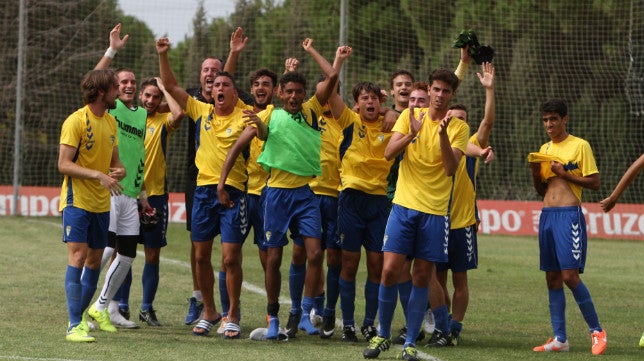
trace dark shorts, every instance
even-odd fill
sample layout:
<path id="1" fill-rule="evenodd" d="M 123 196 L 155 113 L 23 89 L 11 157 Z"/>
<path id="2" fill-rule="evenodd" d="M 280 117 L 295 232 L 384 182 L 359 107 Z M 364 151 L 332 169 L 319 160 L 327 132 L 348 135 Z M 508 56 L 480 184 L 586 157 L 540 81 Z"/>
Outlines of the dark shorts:
<path id="1" fill-rule="evenodd" d="M 442 216 L 424 213 L 395 204 L 394 203 L 388 220 L 383 243 L 383 252 L 389 252 L 406 255 L 410 259 L 416 258 L 435 263 L 448 262 L 448 241 L 450 225 L 449 216 Z"/>
<path id="2" fill-rule="evenodd" d="M 346 189 L 340 193 L 338 201 L 338 224 L 339 242 L 343 250 L 354 252 L 360 252 L 362 245 L 367 251 L 378 252 L 382 251 L 384 234 L 389 212 L 389 201 L 386 195 L 373 195 L 351 189 Z"/>
<path id="3" fill-rule="evenodd" d="M 333 249 L 340 249 L 339 240 L 337 232 L 338 212 L 338 199 L 335 197 L 324 195 L 315 195 L 321 215 L 322 237 L 321 242 L 321 246 L 323 250 L 328 248 Z M 293 243 L 304 248 L 304 243 L 301 237 L 297 236 L 293 236 Z"/>
<path id="4" fill-rule="evenodd" d="M 94 249 L 104 249 L 107 244 L 109 221 L 109 212 L 94 213 L 72 206 L 67 206 L 62 213 L 63 237 L 63 242 L 87 243 L 89 248 Z"/>
<path id="5" fill-rule="evenodd" d="M 436 271 L 445 271 L 450 269 L 454 272 L 464 272 L 478 267 L 478 251 L 477 240 L 476 225 L 472 225 L 467 227 L 450 230 L 449 234 L 448 257 L 448 263 L 436 263 Z"/>
<path id="6" fill-rule="evenodd" d="M 587 244 L 586 224 L 584 216 L 580 207 L 572 206 L 574 207 L 563 207 L 543 208 L 540 216 L 539 231 L 540 269 L 543 271 L 558 271 L 572 269 L 578 269 L 580 273 L 583 273 L 585 267 Z"/>
<path id="7" fill-rule="evenodd" d="M 309 237 L 321 239 L 321 218 L 319 206 L 315 196 L 308 185 L 297 188 L 278 188 L 268 187 L 264 188 L 265 198 L 265 204 L 264 227 L 267 247 L 282 247 L 288 244 L 287 231 L 290 229 L 292 233 L 304 237 Z"/>
<path id="8" fill-rule="evenodd" d="M 253 232 L 253 241 L 261 251 L 266 251 L 264 231 L 264 198 L 263 193 L 261 196 L 253 194 L 248 194 L 247 196 L 248 216 L 249 226 L 245 235 L 244 240 L 248 235 L 252 226 Z"/>
<path id="9" fill-rule="evenodd" d="M 151 207 L 156 208 L 157 211 L 158 221 L 155 227 L 151 229 L 145 229 L 142 225 L 141 230 L 141 239 L 140 243 L 142 243 L 148 248 L 161 248 L 167 245 L 166 235 L 168 220 L 168 194 L 153 196 L 147 197 Z"/>
<path id="10" fill-rule="evenodd" d="M 207 186 L 197 186 L 195 190 L 194 203 L 192 211 L 192 240 L 196 242 L 209 241 L 214 239 L 217 235 L 221 234 L 221 242 L 242 243 L 248 226 L 247 219 L 247 209 L 245 193 L 231 186 L 224 186 L 234 204 L 234 208 L 228 208 L 220 204 L 218 199 L 216 185 L 209 185 Z"/>

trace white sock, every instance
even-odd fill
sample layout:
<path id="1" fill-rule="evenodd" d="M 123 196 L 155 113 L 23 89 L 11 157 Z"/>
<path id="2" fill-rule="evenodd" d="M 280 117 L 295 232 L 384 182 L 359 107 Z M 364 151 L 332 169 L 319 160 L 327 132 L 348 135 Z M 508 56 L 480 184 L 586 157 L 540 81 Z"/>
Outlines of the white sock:
<path id="1" fill-rule="evenodd" d="M 193 296 L 197 301 L 201 302 L 203 301 L 203 297 L 201 291 L 199 290 L 193 290 Z"/>
<path id="2" fill-rule="evenodd" d="M 105 282 L 100 295 L 95 304 L 95 308 L 100 311 L 103 311 L 106 307 L 109 301 L 111 301 L 118 290 L 131 267 L 132 263 L 134 259 L 117 253 L 117 255 L 107 272 L 105 278 Z"/>
<path id="3" fill-rule="evenodd" d="M 113 253 L 114 253 L 115 249 L 111 247 L 106 247 L 104 250 L 102 257 L 100 269 L 102 270 L 108 262 L 112 257 Z"/>

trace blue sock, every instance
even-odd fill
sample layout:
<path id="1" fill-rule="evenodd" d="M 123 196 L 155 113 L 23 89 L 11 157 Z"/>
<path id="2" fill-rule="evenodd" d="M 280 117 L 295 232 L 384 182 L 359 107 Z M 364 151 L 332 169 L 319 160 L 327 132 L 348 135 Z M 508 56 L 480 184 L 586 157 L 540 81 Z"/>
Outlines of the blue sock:
<path id="1" fill-rule="evenodd" d="M 571 290 L 573 295 L 586 322 L 589 328 L 591 333 L 595 331 L 603 331 L 599 323 L 597 314 L 590 294 L 587 288 L 581 280 L 576 288 Z"/>
<path id="2" fill-rule="evenodd" d="M 222 312 L 222 316 L 227 316 L 230 306 L 229 295 L 228 295 L 226 279 L 226 272 L 220 270 L 218 273 L 218 278 L 219 284 L 218 284 L 220 296 L 221 308 Z"/>
<path id="3" fill-rule="evenodd" d="M 141 310 L 149 311 L 155 298 L 156 293 L 158 288 L 159 280 L 159 264 L 152 264 L 145 262 L 142 277 L 142 287 L 143 299 L 142 301 Z"/>
<path id="4" fill-rule="evenodd" d="M 336 307 L 339 296 L 339 280 L 341 268 L 340 266 L 330 266 L 327 268 L 326 285 L 326 307 L 324 312 L 324 316 L 329 316 L 335 312 Z"/>
<path id="5" fill-rule="evenodd" d="M 302 301 L 302 296 L 304 288 L 305 279 L 306 273 L 306 264 L 296 265 L 291 263 L 289 274 L 289 288 L 292 305 L 291 306 L 291 313 L 297 314 L 301 313 Z"/>
<path id="6" fill-rule="evenodd" d="M 411 290 L 408 305 L 408 315 L 406 323 L 407 327 L 407 336 L 404 348 L 410 345 L 415 345 L 416 340 L 420 332 L 421 326 L 424 320 L 424 316 L 426 309 L 426 305 L 429 298 L 428 288 L 419 287 L 413 286 Z"/>
<path id="7" fill-rule="evenodd" d="M 565 311 L 566 305 L 564 289 L 560 287 L 560 289 L 548 289 L 549 297 L 549 305 L 551 322 L 555 338 L 560 342 L 566 342 L 567 338 L 566 333 L 566 328 Z"/>
<path id="8" fill-rule="evenodd" d="M 355 281 L 351 282 L 345 280 L 341 277 L 339 277 L 340 303 L 340 307 L 342 315 L 343 325 L 345 326 L 354 325 L 355 323 L 354 317 L 355 309 L 356 285 Z"/>
<path id="9" fill-rule="evenodd" d="M 322 294 L 315 297 L 314 298 L 314 308 L 316 312 L 316 315 L 322 316 L 324 311 L 325 293 L 323 292 Z"/>
<path id="10" fill-rule="evenodd" d="M 453 333 L 458 336 L 462 330 L 462 323 L 457 321 L 451 320 L 450 321 L 450 326 L 449 324 L 450 333 Z"/>
<path id="11" fill-rule="evenodd" d="M 412 281 L 411 280 L 402 283 L 398 283 L 397 288 L 398 286 L 398 292 L 405 319 L 408 319 L 408 307 L 410 296 L 412 289 Z"/>
<path id="12" fill-rule="evenodd" d="M 432 308 L 432 312 L 434 316 L 435 322 L 435 329 L 447 333 L 449 325 L 448 324 L 448 310 L 446 304 L 437 308 Z"/>
<path id="13" fill-rule="evenodd" d="M 81 278 L 82 269 L 68 265 L 66 270 L 65 281 L 65 287 L 70 325 L 70 327 L 74 327 L 81 323 L 82 314 L 84 310 L 81 305 L 81 298 L 82 288 L 80 280 Z"/>
<path id="14" fill-rule="evenodd" d="M 130 292 L 132 281 L 132 272 L 130 268 L 121 286 L 117 292 L 117 296 L 114 297 L 114 300 L 119 300 L 119 308 L 123 308 L 129 310 L 129 302 Z"/>
<path id="15" fill-rule="evenodd" d="M 80 277 L 81 291 L 80 305 L 82 311 L 85 311 L 88 307 L 94 295 L 97 288 L 97 285 L 100 274 L 100 269 L 93 270 L 85 266 Z"/>
<path id="16" fill-rule="evenodd" d="M 363 326 L 373 326 L 377 314 L 378 308 L 378 302 L 379 284 L 371 282 L 370 280 L 366 280 L 364 293 L 365 301 L 365 313 L 363 321 Z"/>
<path id="17" fill-rule="evenodd" d="M 380 325 L 379 336 L 389 339 L 391 338 L 391 325 L 393 318 L 397 301 L 397 297 L 398 289 L 397 285 L 387 287 L 380 284 L 379 289 L 378 301 L 379 313 L 379 323 Z"/>

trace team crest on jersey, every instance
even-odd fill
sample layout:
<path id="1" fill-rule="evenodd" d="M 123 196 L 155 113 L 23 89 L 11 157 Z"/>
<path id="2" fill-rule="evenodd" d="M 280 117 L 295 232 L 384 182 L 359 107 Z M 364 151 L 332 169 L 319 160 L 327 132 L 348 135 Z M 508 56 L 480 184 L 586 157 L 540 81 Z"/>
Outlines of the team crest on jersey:
<path id="1" fill-rule="evenodd" d="M 70 234 L 71 232 L 71 228 L 73 228 L 69 225 L 67 225 L 65 229 L 65 233 L 68 238 Z"/>
<path id="2" fill-rule="evenodd" d="M 227 128 L 226 131 L 226 135 L 229 136 L 232 134 L 232 128 Z"/>
<path id="3" fill-rule="evenodd" d="M 153 127 L 148 127 L 149 133 L 152 134 L 154 133 L 155 128 Z"/>
<path id="4" fill-rule="evenodd" d="M 384 142 L 384 135 L 382 134 L 378 134 L 377 138 L 380 143 Z"/>

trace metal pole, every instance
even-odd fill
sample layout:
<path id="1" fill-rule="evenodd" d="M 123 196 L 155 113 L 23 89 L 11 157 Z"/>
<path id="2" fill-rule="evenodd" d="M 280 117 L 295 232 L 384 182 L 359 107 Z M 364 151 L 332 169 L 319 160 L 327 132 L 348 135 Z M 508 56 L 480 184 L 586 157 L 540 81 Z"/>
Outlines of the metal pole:
<path id="1" fill-rule="evenodd" d="M 347 0 L 341 0 L 340 9 L 340 18 L 339 41 L 339 46 L 346 45 L 346 6 Z M 340 86 L 339 90 L 339 94 L 343 97 L 346 77 L 345 70 L 346 66 L 343 66 L 339 75 Z"/>
<path id="2" fill-rule="evenodd" d="M 18 215 L 19 193 L 21 160 L 21 142 L 22 124 L 21 120 L 22 116 L 23 78 L 23 62 L 25 30 L 25 0 L 20 0 L 19 13 L 19 27 L 18 51 L 17 74 L 15 120 L 14 145 L 13 193 L 13 197 L 14 201 L 11 208 L 11 215 Z"/>

